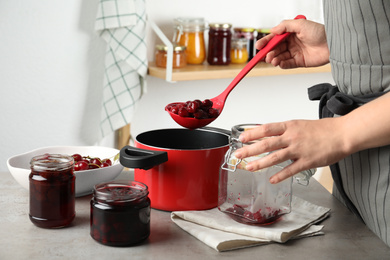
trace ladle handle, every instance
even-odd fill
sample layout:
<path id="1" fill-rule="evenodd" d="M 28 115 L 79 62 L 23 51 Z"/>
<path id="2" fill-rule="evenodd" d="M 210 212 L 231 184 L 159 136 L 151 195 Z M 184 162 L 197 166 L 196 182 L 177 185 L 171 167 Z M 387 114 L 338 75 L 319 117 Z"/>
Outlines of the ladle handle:
<path id="1" fill-rule="evenodd" d="M 253 67 L 265 57 L 267 53 L 271 51 L 274 48 L 282 41 L 288 37 L 291 34 L 287 32 L 280 35 L 276 35 L 251 59 L 239 73 L 233 80 L 225 90 L 219 95 L 219 99 L 224 100 L 225 100 L 230 93 L 237 84 L 251 71 Z M 299 15 L 294 18 L 295 19 L 305 19 L 307 18 L 303 15 Z"/>

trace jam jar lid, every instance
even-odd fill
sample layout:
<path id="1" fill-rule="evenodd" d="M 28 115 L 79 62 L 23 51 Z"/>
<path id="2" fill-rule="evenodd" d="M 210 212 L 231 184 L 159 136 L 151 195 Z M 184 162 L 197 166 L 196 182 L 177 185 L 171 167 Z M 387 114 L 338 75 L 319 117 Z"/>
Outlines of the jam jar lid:
<path id="1" fill-rule="evenodd" d="M 59 171 L 68 169 L 72 167 L 73 167 L 74 161 L 73 157 L 71 156 L 60 154 L 51 154 L 47 153 L 45 154 L 39 155 L 32 158 L 30 162 L 30 166 L 36 171 L 52 170 Z"/>
<path id="2" fill-rule="evenodd" d="M 255 30 L 259 33 L 268 34 L 270 33 L 270 29 L 268 28 L 260 28 L 258 29 Z"/>
<path id="3" fill-rule="evenodd" d="M 242 32 L 253 32 L 256 30 L 253 28 L 248 28 L 250 27 L 246 28 L 242 28 Z"/>
<path id="4" fill-rule="evenodd" d="M 228 23 L 210 23 L 209 26 L 211 28 L 224 29 L 228 29 L 232 27 L 232 24 Z"/>
<path id="5" fill-rule="evenodd" d="M 173 45 L 173 50 L 176 51 L 182 51 L 186 50 L 186 46 L 180 45 Z M 167 46 L 162 44 L 158 44 L 157 46 L 156 44 L 156 49 L 160 51 L 168 51 L 168 47 Z"/>
<path id="6" fill-rule="evenodd" d="M 100 201 L 120 203 L 121 202 L 131 202 L 146 197 L 149 193 L 147 185 L 137 181 L 117 180 L 113 181 L 102 183 L 95 185 L 94 190 L 94 197 Z"/>

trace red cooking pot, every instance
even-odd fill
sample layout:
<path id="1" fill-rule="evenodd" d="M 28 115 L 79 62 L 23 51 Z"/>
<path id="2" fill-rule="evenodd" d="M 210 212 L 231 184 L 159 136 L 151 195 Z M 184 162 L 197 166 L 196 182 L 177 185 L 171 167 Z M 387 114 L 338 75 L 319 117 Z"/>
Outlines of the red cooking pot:
<path id="1" fill-rule="evenodd" d="M 130 168 L 135 168 L 134 173 L 134 179 L 147 185 L 149 189 L 149 196 L 152 208 L 168 211 L 185 210 L 203 210 L 217 207 L 218 203 L 218 184 L 220 168 L 224 160 L 224 156 L 229 147 L 229 140 L 230 132 L 221 129 L 207 128 L 194 130 L 184 129 L 164 129 L 145 132 L 138 135 L 135 139 L 135 147 L 127 146 L 123 147 L 120 152 L 120 163 L 124 166 Z"/>

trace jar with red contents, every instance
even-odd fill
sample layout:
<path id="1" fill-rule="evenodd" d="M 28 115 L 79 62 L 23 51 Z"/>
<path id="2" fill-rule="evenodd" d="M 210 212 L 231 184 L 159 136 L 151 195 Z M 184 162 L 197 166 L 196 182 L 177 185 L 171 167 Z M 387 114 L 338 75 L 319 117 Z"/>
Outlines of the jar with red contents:
<path id="1" fill-rule="evenodd" d="M 36 226 L 44 228 L 58 228 L 70 225 L 75 217 L 75 178 L 73 170 L 74 159 L 70 156 L 57 154 L 44 154 L 32 158 L 30 163 L 31 167 L 31 172 L 29 176 L 29 192 L 30 196 L 29 213 L 29 218 Z"/>
<path id="2" fill-rule="evenodd" d="M 221 167 L 219 183 L 219 188 L 218 209 L 226 214 L 236 221 L 241 223 L 255 225 L 267 225 L 274 222 L 285 214 L 289 214 L 291 210 L 292 192 L 292 184 L 293 178 L 298 184 L 307 185 L 311 176 L 315 173 L 315 169 L 305 170 L 296 175 L 276 184 L 271 184 L 268 179 L 293 162 L 290 160 L 259 170 L 253 172 L 246 170 L 247 164 L 253 161 L 258 160 L 270 154 L 266 153 L 256 155 L 242 159 L 238 159 L 235 155 L 236 150 L 245 146 L 264 140 L 262 139 L 247 143 L 242 143 L 239 138 L 242 133 L 260 126 L 257 124 L 240 124 L 232 127 L 230 139 L 230 146 L 225 156 L 225 161 Z"/>
<path id="3" fill-rule="evenodd" d="M 91 203 L 90 230 L 90 234 L 94 240 L 102 244 L 110 246 L 129 246 L 140 242 L 148 238 L 150 233 L 150 200 L 148 196 L 149 192 L 147 186 L 141 182 L 133 181 L 118 180 L 99 184 L 95 186 Z"/>
<path id="4" fill-rule="evenodd" d="M 210 65 L 226 65 L 230 64 L 231 60 L 231 43 L 232 33 L 231 29 L 232 25 L 227 23 L 210 23 L 209 26 L 209 34 L 208 55 L 207 60 Z"/>

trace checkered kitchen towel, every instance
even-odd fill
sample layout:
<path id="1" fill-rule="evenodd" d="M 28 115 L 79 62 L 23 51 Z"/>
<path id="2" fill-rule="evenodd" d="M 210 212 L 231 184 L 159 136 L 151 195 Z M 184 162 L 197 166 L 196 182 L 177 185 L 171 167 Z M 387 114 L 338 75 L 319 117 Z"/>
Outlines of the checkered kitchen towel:
<path id="1" fill-rule="evenodd" d="M 140 99 L 143 92 L 144 82 L 147 71 L 147 49 L 145 40 L 146 30 L 146 21 L 145 0 L 100 0 L 95 25 L 95 29 L 107 43 L 107 49 L 105 61 L 105 69 L 102 111 L 101 114 L 101 134 L 104 136 L 130 123 L 137 103 Z"/>

